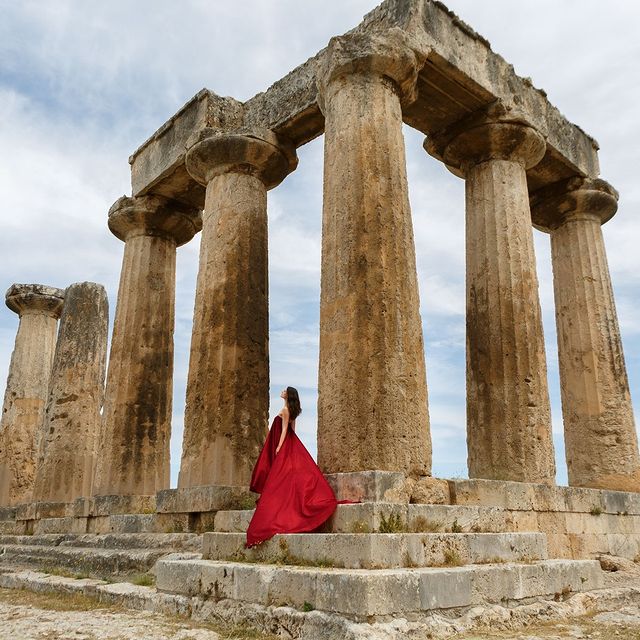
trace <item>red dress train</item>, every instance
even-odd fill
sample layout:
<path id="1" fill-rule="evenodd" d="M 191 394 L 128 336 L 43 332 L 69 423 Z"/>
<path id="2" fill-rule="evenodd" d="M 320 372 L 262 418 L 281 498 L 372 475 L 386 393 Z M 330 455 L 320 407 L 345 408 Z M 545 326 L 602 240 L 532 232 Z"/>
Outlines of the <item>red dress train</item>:
<path id="1" fill-rule="evenodd" d="M 276 456 L 276 450 L 282 431 L 282 418 L 278 415 L 274 419 L 265 443 L 254 468 L 251 479 L 250 490 L 261 494 L 256 503 L 256 509 L 246 533 L 247 537 L 245 547 L 254 546 L 270 538 L 277 533 L 293 533 L 313 531 L 325 522 L 334 512 L 338 503 L 334 493 L 321 471 L 293 429 L 289 427 L 281 448 Z"/>

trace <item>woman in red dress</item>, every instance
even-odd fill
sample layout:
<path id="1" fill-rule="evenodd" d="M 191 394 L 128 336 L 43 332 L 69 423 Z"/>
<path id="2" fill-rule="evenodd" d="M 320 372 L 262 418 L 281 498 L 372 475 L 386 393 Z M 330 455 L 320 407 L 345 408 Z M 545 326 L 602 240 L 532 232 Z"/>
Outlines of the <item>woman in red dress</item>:
<path id="1" fill-rule="evenodd" d="M 257 501 L 255 512 L 247 530 L 246 548 L 257 545 L 278 533 L 293 533 L 313 531 L 325 522 L 334 512 L 338 503 L 334 493 L 321 471 L 295 432 L 295 421 L 301 410 L 298 392 L 294 387 L 287 387 L 280 394 L 284 401 L 283 410 L 274 418 L 271 428 L 253 471 L 250 487 L 251 491 L 261 494 Z"/>

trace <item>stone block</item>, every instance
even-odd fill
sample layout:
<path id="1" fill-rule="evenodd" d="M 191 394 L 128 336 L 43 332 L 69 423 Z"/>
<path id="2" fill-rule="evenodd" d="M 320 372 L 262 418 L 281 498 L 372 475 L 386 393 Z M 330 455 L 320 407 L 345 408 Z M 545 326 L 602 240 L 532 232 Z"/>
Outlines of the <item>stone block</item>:
<path id="1" fill-rule="evenodd" d="M 309 603 L 314 607 L 317 596 L 317 584 L 318 574 L 300 570 L 295 568 L 280 568 L 275 571 L 271 577 L 269 585 L 268 594 L 269 603 L 274 606 L 290 606 L 300 608 L 304 607 L 305 603 Z"/>
<path id="2" fill-rule="evenodd" d="M 155 513 L 156 509 L 156 496 L 150 495 L 105 495 L 103 496 L 94 496 L 94 516 L 107 516 L 117 514 L 142 514 Z"/>
<path id="3" fill-rule="evenodd" d="M 95 516 L 88 519 L 87 530 L 88 533 L 96 534 L 100 534 L 109 533 L 111 525 L 109 516 Z"/>
<path id="4" fill-rule="evenodd" d="M 206 561 L 200 561 L 200 595 L 206 598 L 210 598 L 216 601 L 223 599 L 234 599 L 235 572 L 236 566 L 229 564 L 223 564 Z"/>
<path id="5" fill-rule="evenodd" d="M 450 491 L 448 481 L 431 477 L 421 477 L 415 484 L 412 489 L 410 500 L 411 503 L 422 504 L 450 504 Z"/>
<path id="6" fill-rule="evenodd" d="M 465 567 L 447 569 L 423 570 L 420 575 L 420 608 L 424 610 L 441 609 L 469 606 L 472 602 L 471 577 L 472 571 Z"/>
<path id="7" fill-rule="evenodd" d="M 581 554 L 576 555 L 573 550 L 571 537 L 564 533 L 546 534 L 548 554 L 549 558 L 580 558 L 589 557 Z"/>
<path id="8" fill-rule="evenodd" d="M 165 558 L 156 563 L 154 570 L 156 578 L 156 589 L 160 592 L 181 594 L 187 596 L 193 596 L 201 594 L 202 590 L 201 588 L 202 562 L 196 559 L 192 560 L 171 560 Z"/>
<path id="9" fill-rule="evenodd" d="M 203 555 L 205 559 L 218 560 L 227 560 L 305 565 L 374 569 L 404 567 L 438 566 L 453 563 L 504 562 L 547 558 L 545 535 L 539 533 L 465 534 L 430 533 L 418 534 L 281 534 L 251 549 L 244 549 L 245 535 L 240 533 L 205 533 L 203 537 Z"/>
<path id="10" fill-rule="evenodd" d="M 20 520 L 24 521 L 29 520 L 35 520 L 37 516 L 36 515 L 36 503 L 23 503 L 16 506 L 16 520 Z"/>
<path id="11" fill-rule="evenodd" d="M 17 507 L 0 506 L 0 521 L 10 521 L 16 519 Z"/>
<path id="12" fill-rule="evenodd" d="M 26 532 L 26 523 L 23 521 L 14 521 L 8 520 L 4 521 L 0 520 L 0 535 L 24 535 Z"/>
<path id="13" fill-rule="evenodd" d="M 403 488 L 405 477 L 403 473 L 384 471 L 363 471 L 359 472 L 327 474 L 326 478 L 331 486 L 338 500 L 348 500 L 364 502 L 372 502 L 393 501 L 385 499 L 385 495 L 396 493 Z M 406 496 L 402 501 L 408 502 L 410 496 Z"/>
<path id="14" fill-rule="evenodd" d="M 78 517 L 88 517 L 93 515 L 95 508 L 94 499 L 86 497 L 80 497 L 73 502 L 72 513 L 71 515 Z"/>
<path id="15" fill-rule="evenodd" d="M 532 510 L 534 506 L 536 485 L 528 483 L 492 480 L 469 479 L 471 480 L 448 480 L 449 484 L 452 503 L 459 505 L 475 505 L 492 506 L 515 510 Z"/>
<path id="16" fill-rule="evenodd" d="M 253 508 L 257 495 L 250 492 L 247 487 L 241 486 L 210 485 L 164 490 L 157 493 L 157 512 L 162 513 L 214 512 L 220 510 Z"/>
<path id="17" fill-rule="evenodd" d="M 64 517 L 43 518 L 34 522 L 33 530 L 34 534 L 40 534 L 71 533 L 78 534 L 87 532 L 88 522 L 88 518 L 79 518 L 68 516 Z"/>

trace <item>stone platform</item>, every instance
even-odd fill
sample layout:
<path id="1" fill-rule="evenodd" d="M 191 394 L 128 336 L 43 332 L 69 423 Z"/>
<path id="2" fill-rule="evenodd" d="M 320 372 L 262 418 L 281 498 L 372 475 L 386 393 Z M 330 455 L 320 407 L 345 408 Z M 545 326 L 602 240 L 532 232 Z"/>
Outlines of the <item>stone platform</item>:
<path id="1" fill-rule="evenodd" d="M 161 492 L 155 496 L 103 497 L 63 505 L 46 503 L 24 505 L 0 511 L 1 566 L 37 569 L 54 566 L 97 577 L 155 573 L 158 593 L 214 604 L 228 600 L 241 605 L 310 608 L 356 620 L 383 620 L 387 616 L 416 617 L 433 611 L 458 612 L 480 604 L 509 606 L 538 599 L 555 599 L 601 587 L 603 574 L 595 558 L 603 552 L 635 558 L 640 544 L 640 498 L 639 494 L 508 482 L 425 478 L 415 480 L 396 473 L 371 471 L 354 474 L 335 474 L 328 477 L 339 499 L 360 500 L 357 504 L 341 504 L 318 533 L 279 535 L 251 550 L 244 549 L 245 534 L 256 498 L 243 487 L 205 487 Z"/>

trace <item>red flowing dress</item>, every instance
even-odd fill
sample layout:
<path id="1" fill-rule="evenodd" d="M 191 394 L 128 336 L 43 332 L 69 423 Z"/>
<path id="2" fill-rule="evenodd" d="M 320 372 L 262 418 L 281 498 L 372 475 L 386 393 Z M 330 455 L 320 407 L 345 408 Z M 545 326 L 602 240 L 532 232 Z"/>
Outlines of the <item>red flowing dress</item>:
<path id="1" fill-rule="evenodd" d="M 282 419 L 280 415 L 274 418 L 271 428 L 253 471 L 250 486 L 251 491 L 261 494 L 257 501 L 255 511 L 246 533 L 247 537 L 245 547 L 250 547 L 261 543 L 278 533 L 296 533 L 313 531 L 325 522 L 334 512 L 338 503 L 334 493 L 321 471 L 293 429 L 289 426 L 281 448 L 276 456 L 276 450 L 282 431 Z"/>

